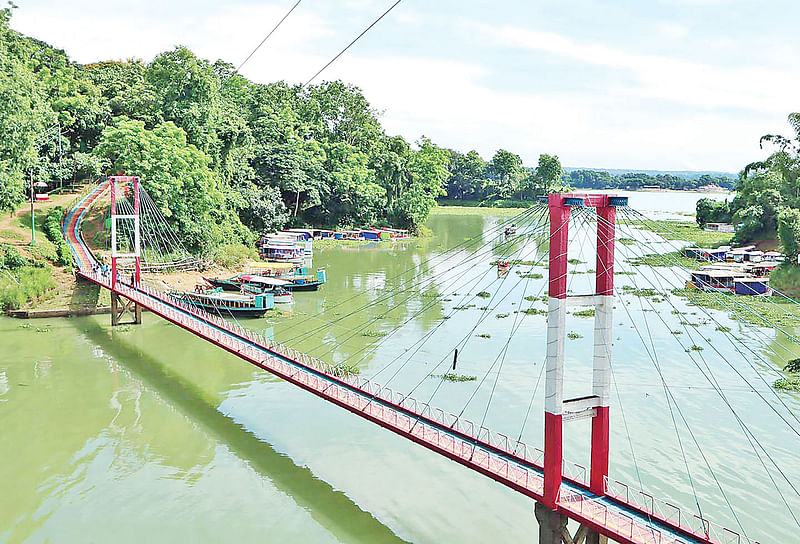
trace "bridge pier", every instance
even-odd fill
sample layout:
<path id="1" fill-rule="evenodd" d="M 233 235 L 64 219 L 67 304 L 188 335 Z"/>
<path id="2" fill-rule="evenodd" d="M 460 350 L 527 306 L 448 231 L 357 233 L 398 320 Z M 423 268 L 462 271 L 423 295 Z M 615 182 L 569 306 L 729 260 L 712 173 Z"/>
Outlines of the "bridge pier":
<path id="1" fill-rule="evenodd" d="M 607 544 L 608 538 L 582 525 L 578 528 L 574 535 L 570 533 L 567 524 L 569 520 L 568 517 L 553 510 L 541 503 L 536 502 L 534 510 L 536 518 L 539 523 L 539 544 Z"/>
<path id="2" fill-rule="evenodd" d="M 142 324 L 142 308 L 133 301 L 126 298 L 112 291 L 111 294 L 111 325 L 116 326 L 122 324 Z M 128 312 L 132 317 L 132 321 L 122 322 L 122 317 Z"/>

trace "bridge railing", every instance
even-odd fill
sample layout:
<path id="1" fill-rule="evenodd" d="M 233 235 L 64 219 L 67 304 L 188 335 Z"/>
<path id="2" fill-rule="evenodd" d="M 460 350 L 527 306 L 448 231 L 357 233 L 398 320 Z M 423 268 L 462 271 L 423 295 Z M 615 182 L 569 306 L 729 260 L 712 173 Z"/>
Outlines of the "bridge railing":
<path id="1" fill-rule="evenodd" d="M 543 451 L 455 415 L 434 407 L 295 349 L 199 308 L 184 300 L 147 286 L 134 287 L 119 282 L 115 289 L 125 296 L 141 303 L 145 297 L 155 300 L 169 318 L 203 334 L 210 339 L 254 360 L 263 360 L 264 351 L 280 354 L 285 360 L 271 356 L 270 364 L 281 368 L 283 374 L 318 388 L 341 402 L 417 437 L 535 494 L 542 494 L 541 468 L 544 457 Z M 626 484 L 605 478 L 606 495 L 639 510 L 645 515 L 680 528 L 687 533 L 708 541 L 724 544 L 749 544 L 749 540 L 735 532 L 717 525 L 699 516 L 685 514 L 679 507 L 641 491 L 633 490 Z M 660 531 L 650 523 L 610 508 L 599 499 L 570 491 L 562 487 L 561 503 L 569 510 L 574 511 L 642 544 L 684 544 L 685 540 Z M 579 464 L 564 462 L 565 476 L 579 482 L 586 482 L 586 468 Z M 109 277 L 95 272 L 84 273 L 109 286 Z"/>
<path id="2" fill-rule="evenodd" d="M 737 532 L 710 521 L 695 513 L 689 513 L 684 509 L 670 502 L 656 498 L 642 490 L 633 489 L 625 483 L 606 477 L 604 481 L 606 495 L 633 506 L 644 513 L 679 527 L 691 535 L 723 544 L 759 544 Z"/>

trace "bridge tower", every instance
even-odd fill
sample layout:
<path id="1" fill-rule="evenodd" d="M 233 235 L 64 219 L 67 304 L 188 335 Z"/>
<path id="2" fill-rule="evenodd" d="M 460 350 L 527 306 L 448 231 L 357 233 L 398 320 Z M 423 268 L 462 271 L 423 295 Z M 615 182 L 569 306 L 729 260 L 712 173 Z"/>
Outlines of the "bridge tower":
<path id="1" fill-rule="evenodd" d="M 141 277 L 140 202 L 139 184 L 140 180 L 138 176 L 124 176 L 118 175 L 109 177 L 111 197 L 110 213 L 111 221 L 111 322 L 112 326 L 123 324 L 121 320 L 124 314 L 130 313 L 132 320 L 127 324 L 142 324 L 142 308 L 133 301 L 124 298 L 116 291 L 119 282 L 135 285 L 139 284 Z M 130 189 L 133 200 L 133 215 L 117 214 L 116 205 L 118 187 L 124 191 Z M 124 251 L 120 249 L 118 233 L 119 225 L 125 222 L 129 224 L 127 231 L 133 233 L 133 247 L 126 247 Z M 127 281 L 119 276 L 118 260 L 128 261 L 133 260 L 134 267 L 133 276 Z M 129 238 L 125 235 L 125 241 L 130 242 Z"/>
<path id="2" fill-rule="evenodd" d="M 543 501 L 536 505 L 536 516 L 540 526 L 540 544 L 558 544 L 586 539 L 587 544 L 598 544 L 606 538 L 583 526 L 574 537 L 570 537 L 566 527 L 567 518 L 558 512 L 559 495 L 563 477 L 562 434 L 562 422 L 592 417 L 591 441 L 590 490 L 598 496 L 604 495 L 609 463 L 609 421 L 610 365 L 613 297 L 615 222 L 615 207 L 627 204 L 627 198 L 602 195 L 551 194 L 548 198 L 550 225 L 548 304 L 545 394 L 544 479 Z M 592 305 L 595 309 L 592 394 L 572 399 L 563 399 L 563 386 L 566 310 L 568 305 Z M 598 218 L 595 292 L 587 295 L 567 296 L 568 229 L 572 206 L 596 208 Z"/>

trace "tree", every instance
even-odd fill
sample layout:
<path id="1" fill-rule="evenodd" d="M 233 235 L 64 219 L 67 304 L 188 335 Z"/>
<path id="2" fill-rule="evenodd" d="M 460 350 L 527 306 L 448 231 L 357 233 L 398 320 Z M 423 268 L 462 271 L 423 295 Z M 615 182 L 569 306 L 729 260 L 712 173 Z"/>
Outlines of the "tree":
<path id="1" fill-rule="evenodd" d="M 410 174 L 410 185 L 404 192 L 399 200 L 398 205 L 400 211 L 411 227 L 416 228 L 422 225 L 432 208 L 436 206 L 436 198 L 445 194 L 444 185 L 448 175 L 447 166 L 449 162 L 449 155 L 447 151 L 434 145 L 431 140 L 423 136 L 417 143 L 419 149 L 413 152 L 408 162 L 408 170 Z"/>
<path id="2" fill-rule="evenodd" d="M 561 188 L 563 184 L 562 179 L 562 169 L 560 161 L 558 157 L 545 154 L 541 154 L 536 169 L 531 173 L 523 184 L 520 194 L 520 198 L 527 198 L 531 199 L 541 195 L 547 194 Z"/>
<path id="3" fill-rule="evenodd" d="M 38 163 L 36 139 L 55 123 L 55 118 L 46 101 L 46 97 L 32 69 L 28 64 L 31 52 L 30 44 L 21 39 L 18 34 L 8 27 L 12 9 L 7 8 L 0 10 L 0 136 L 0 207 L 0 211 L 9 211 L 24 200 L 27 172 Z"/>
<path id="4" fill-rule="evenodd" d="M 510 198 L 518 191 L 520 183 L 524 176 L 521 157 L 506 150 L 500 149 L 494 155 L 488 166 L 488 170 L 493 181 L 493 190 L 496 196 L 500 198 Z"/>
<path id="5" fill-rule="evenodd" d="M 777 218 L 777 232 L 783 248 L 783 252 L 791 262 L 796 262 L 797 256 L 800 252 L 800 209 L 787 207 L 779 212 Z"/>
<path id="6" fill-rule="evenodd" d="M 449 177 L 446 184 L 447 195 L 452 198 L 465 199 L 483 198 L 485 194 L 487 164 L 476 151 L 470 151 L 465 155 L 450 149 Z"/>
<path id="7" fill-rule="evenodd" d="M 730 223 L 732 216 L 729 202 L 727 200 L 719 201 L 707 198 L 703 198 L 698 200 L 696 204 L 696 221 L 701 228 L 705 227 L 708 222 L 717 222 Z"/>
<path id="8" fill-rule="evenodd" d="M 145 188 L 159 207 L 164 216 L 173 223 L 188 247 L 195 250 L 209 249 L 224 242 L 248 240 L 249 236 L 235 213 L 227 206 L 216 177 L 210 168 L 210 157 L 188 142 L 184 131 L 171 122 L 162 123 L 152 130 L 145 129 L 144 122 L 120 118 L 103 131 L 99 145 L 94 150 L 95 155 L 106 160 L 111 170 L 139 174 Z"/>

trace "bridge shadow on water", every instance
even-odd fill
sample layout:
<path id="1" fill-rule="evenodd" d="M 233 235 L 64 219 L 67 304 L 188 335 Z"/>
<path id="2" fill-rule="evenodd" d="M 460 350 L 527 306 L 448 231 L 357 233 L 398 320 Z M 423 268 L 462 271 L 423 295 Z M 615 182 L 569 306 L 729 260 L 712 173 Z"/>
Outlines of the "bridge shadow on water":
<path id="1" fill-rule="evenodd" d="M 399 537 L 369 513 L 363 510 L 345 494 L 332 488 L 328 483 L 315 477 L 309 468 L 297 466 L 288 456 L 280 453 L 242 426 L 218 411 L 215 405 L 200 389 L 190 382 L 165 372 L 165 365 L 157 359 L 124 342 L 121 337 L 110 338 L 108 331 L 91 319 L 69 319 L 80 332 L 140 379 L 212 436 L 227 445 L 231 451 L 274 485 L 278 489 L 291 497 L 299 507 L 306 509 L 313 519 L 342 542 L 398 543 L 407 542 Z"/>

